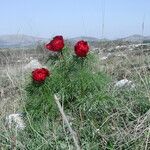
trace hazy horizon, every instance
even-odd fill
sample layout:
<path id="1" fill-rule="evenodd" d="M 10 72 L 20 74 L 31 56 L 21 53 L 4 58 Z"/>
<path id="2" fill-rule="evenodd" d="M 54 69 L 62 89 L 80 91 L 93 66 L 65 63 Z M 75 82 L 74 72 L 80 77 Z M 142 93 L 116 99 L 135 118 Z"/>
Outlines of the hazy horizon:
<path id="1" fill-rule="evenodd" d="M 83 37 L 87 38 L 85 37 L 90 38 L 105 39 L 111 40 L 115 40 L 123 38 L 126 38 L 132 36 L 142 36 L 143 35 L 138 34 L 131 34 L 133 35 L 128 35 L 120 37 L 114 38 L 104 38 L 106 37 L 102 38 L 91 36 L 86 36 L 82 35 L 71 37 L 66 37 L 64 36 L 65 39 L 70 39 Z M 27 36 L 31 37 L 40 38 L 46 39 L 53 38 L 53 36 L 45 37 L 38 36 L 26 34 L 1 34 L 0 37 L 7 36 L 14 36 L 12 35 L 17 36 L 17 35 L 20 36 Z M 146 37 L 150 37 L 150 35 L 145 36 L 144 34 L 143 36 Z"/>
<path id="2" fill-rule="evenodd" d="M 128 0 L 124 1 L 114 0 L 113 1 L 107 0 L 75 0 L 53 1 L 45 0 L 41 1 L 31 0 L 21 0 L 23 1 L 16 0 L 10 1 L 6 0 L 1 2 L 0 9 L 0 16 L 2 19 L 0 27 L 0 35 L 21 34 L 39 37 L 48 38 L 61 33 L 64 37 L 69 38 L 84 36 L 113 39 L 125 37 L 136 34 L 147 36 L 150 36 L 150 11 L 149 7 L 150 5 L 150 1 L 146 0 L 140 0 L 132 1 Z"/>

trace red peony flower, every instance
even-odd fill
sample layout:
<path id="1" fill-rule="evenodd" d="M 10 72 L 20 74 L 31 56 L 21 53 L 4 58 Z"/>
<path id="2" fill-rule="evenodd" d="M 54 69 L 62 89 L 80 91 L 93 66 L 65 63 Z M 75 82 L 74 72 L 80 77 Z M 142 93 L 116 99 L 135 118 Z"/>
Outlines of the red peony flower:
<path id="1" fill-rule="evenodd" d="M 57 52 L 62 50 L 64 46 L 64 41 L 63 36 L 56 36 L 52 39 L 54 40 L 49 41 L 51 42 L 47 44 L 46 45 L 45 47 L 49 50 Z"/>
<path id="2" fill-rule="evenodd" d="M 47 69 L 43 68 L 39 69 L 35 69 L 32 73 L 33 82 L 34 81 L 40 83 L 45 81 L 46 77 L 48 77 L 50 73 L 49 72 Z"/>
<path id="3" fill-rule="evenodd" d="M 80 41 L 79 41 L 75 44 L 74 48 L 75 54 L 79 57 L 86 57 L 88 52 L 89 52 L 89 46 L 87 42 L 82 40 Z"/>

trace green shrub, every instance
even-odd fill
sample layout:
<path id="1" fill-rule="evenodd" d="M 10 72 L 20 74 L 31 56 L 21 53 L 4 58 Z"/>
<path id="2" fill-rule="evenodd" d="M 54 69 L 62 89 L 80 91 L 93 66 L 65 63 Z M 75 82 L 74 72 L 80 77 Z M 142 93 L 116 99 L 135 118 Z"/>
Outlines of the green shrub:
<path id="1" fill-rule="evenodd" d="M 90 55 L 85 58 L 78 58 L 70 53 L 69 49 L 65 49 L 64 52 L 64 56 L 63 58 L 58 56 L 55 60 L 50 58 L 47 62 L 47 67 L 50 68 L 50 77 L 47 78 L 43 84 L 37 84 L 33 82 L 31 78 L 30 79 L 28 84 L 26 88 L 27 94 L 27 99 L 25 103 L 25 107 L 27 111 L 34 121 L 37 120 L 42 117 L 42 118 L 48 116 L 51 118 L 56 117 L 58 112 L 54 101 L 54 94 L 59 94 L 61 97 L 64 108 L 71 108 L 74 103 L 76 107 L 82 106 L 88 101 L 93 103 L 97 102 L 98 103 L 107 98 L 107 93 L 106 86 L 109 80 L 107 76 L 105 74 L 95 70 L 94 66 L 96 58 L 92 55 Z"/>

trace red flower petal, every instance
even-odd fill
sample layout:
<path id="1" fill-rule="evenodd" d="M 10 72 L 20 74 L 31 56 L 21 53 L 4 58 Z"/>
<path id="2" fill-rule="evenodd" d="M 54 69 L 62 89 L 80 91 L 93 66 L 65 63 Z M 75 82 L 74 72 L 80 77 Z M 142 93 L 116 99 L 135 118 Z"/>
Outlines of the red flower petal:
<path id="1" fill-rule="evenodd" d="M 46 77 L 48 77 L 50 73 L 49 72 L 47 69 L 43 68 L 39 69 L 35 69 L 32 73 L 32 77 L 33 81 L 35 81 L 39 83 L 43 82 L 44 80 L 45 82 Z"/>
<path id="2" fill-rule="evenodd" d="M 51 42 L 47 44 L 46 47 L 48 50 L 54 51 L 58 52 L 56 51 L 61 51 L 63 49 L 64 45 L 64 40 L 62 36 L 56 36 L 52 39 L 54 40 L 49 41 Z"/>
<path id="3" fill-rule="evenodd" d="M 74 48 L 75 54 L 79 57 L 86 57 L 89 51 L 89 46 L 87 42 L 82 40 L 80 41 L 79 41 L 75 44 Z"/>

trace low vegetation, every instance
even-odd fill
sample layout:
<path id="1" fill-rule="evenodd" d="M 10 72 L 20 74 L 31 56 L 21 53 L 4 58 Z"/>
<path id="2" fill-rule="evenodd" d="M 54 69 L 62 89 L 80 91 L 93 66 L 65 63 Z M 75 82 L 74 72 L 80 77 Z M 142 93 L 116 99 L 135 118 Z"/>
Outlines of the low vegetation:
<path id="1" fill-rule="evenodd" d="M 63 52 L 63 57 L 56 55 L 49 57 L 50 54 L 41 48 L 40 51 L 23 51 L 16 57 L 16 53 L 12 52 L 11 55 L 1 55 L 0 59 L 6 60 L 6 64 L 1 61 L 0 88 L 1 86 L 0 116 L 0 149 L 6 149 L 36 150 L 34 149 L 45 150 L 51 149 L 58 150 L 71 150 L 76 149 L 74 143 L 73 139 L 67 124 L 64 120 L 55 101 L 54 94 L 55 94 L 59 97 L 59 101 L 70 125 L 75 133 L 77 142 L 80 148 L 84 150 L 123 150 L 148 150 L 150 145 L 150 89 L 149 54 L 149 47 L 144 49 L 142 47 L 131 50 L 129 50 L 128 43 L 125 45 L 128 47 L 114 48 L 122 45 L 119 43 L 109 46 L 104 44 L 103 47 L 91 50 L 91 53 L 85 58 L 78 58 L 73 55 L 71 48 L 65 48 Z M 27 73 L 23 70 L 23 66 L 30 60 L 25 60 L 25 56 L 37 58 L 43 62 L 47 61 L 45 64 L 50 72 L 50 76 L 40 85 L 33 82 L 31 77 L 31 73 Z M 11 113 L 15 113 L 16 112 L 23 112 L 26 125 L 25 130 L 17 130 L 14 128 L 9 129 L 5 123 L 5 117 Z M 133 81 L 135 85 L 135 88 L 115 88 L 114 85 L 117 81 L 122 79 L 127 78 Z M 111 56 L 105 60 L 101 60 L 101 57 L 106 55 L 111 52 Z M 137 50 L 141 50 L 140 53 L 137 54 Z"/>

